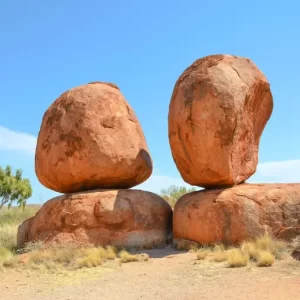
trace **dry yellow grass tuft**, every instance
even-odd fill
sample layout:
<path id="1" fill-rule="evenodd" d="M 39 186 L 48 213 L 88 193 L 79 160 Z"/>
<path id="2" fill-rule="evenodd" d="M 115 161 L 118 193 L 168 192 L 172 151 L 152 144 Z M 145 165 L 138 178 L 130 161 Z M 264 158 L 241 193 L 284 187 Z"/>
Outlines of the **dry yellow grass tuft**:
<path id="1" fill-rule="evenodd" d="M 77 261 L 78 267 L 95 267 L 101 265 L 108 260 L 115 260 L 117 257 L 117 250 L 113 247 L 110 246 L 106 248 L 101 247 L 97 248 L 93 248 L 85 249 L 82 254 L 85 256 L 81 258 Z"/>
<path id="2" fill-rule="evenodd" d="M 197 250 L 196 254 L 197 256 L 197 260 L 203 260 L 208 256 L 210 252 L 209 249 L 203 248 L 201 248 Z"/>
<path id="3" fill-rule="evenodd" d="M 16 225 L 6 224 L 4 225 L 0 225 L 0 247 L 9 249 L 10 250 L 14 250 L 14 249 L 16 245 L 16 234 L 18 226 Z"/>
<path id="4" fill-rule="evenodd" d="M 265 233 L 265 234 L 253 240 L 242 243 L 239 248 L 230 249 L 226 249 L 223 245 L 217 245 L 212 249 L 207 248 L 197 249 L 196 254 L 196 259 L 201 260 L 208 259 L 214 262 L 222 262 L 227 261 L 229 267 L 241 267 L 245 266 L 249 263 L 249 259 L 257 262 L 257 266 L 271 266 L 275 261 L 275 259 L 280 259 L 285 251 L 287 250 L 287 243 L 272 238 L 269 234 Z"/>
<path id="5" fill-rule="evenodd" d="M 273 265 L 275 261 L 275 258 L 273 254 L 268 251 L 261 251 L 258 256 L 257 259 L 257 266 L 260 267 L 268 267 Z"/>
<path id="6" fill-rule="evenodd" d="M 89 268 L 98 266 L 103 264 L 108 260 L 115 260 L 117 257 L 117 250 L 113 247 L 110 246 L 105 248 L 101 247 L 84 248 L 79 246 L 75 244 L 66 244 L 64 245 L 55 245 L 41 249 L 34 250 L 27 253 L 28 256 L 29 266 L 38 269 L 40 265 L 42 268 L 46 265 L 48 269 L 59 269 L 63 268 L 70 269 L 76 269 L 85 267 Z"/>
<path id="7" fill-rule="evenodd" d="M 104 262 L 104 258 L 103 255 L 105 251 L 103 248 L 90 248 L 92 249 L 87 249 L 84 257 L 78 259 L 77 262 L 79 268 L 84 267 L 90 268 L 91 267 L 96 267 L 100 265 Z"/>
<path id="8" fill-rule="evenodd" d="M 18 264 L 18 257 L 19 256 L 15 255 L 17 231 L 19 224 L 28 218 L 35 214 L 38 209 L 38 206 L 29 206 L 24 209 L 14 207 L 10 209 L 6 207 L 2 207 L 0 210 L 0 268 L 7 267 L 13 267 Z"/>
<path id="9" fill-rule="evenodd" d="M 118 254 L 116 248 L 109 246 L 105 248 L 101 247 L 84 248 L 75 244 L 55 245 L 44 247 L 43 248 L 39 242 L 39 245 L 32 244 L 28 246 L 23 257 L 26 260 L 21 263 L 20 256 L 16 255 L 12 252 L 5 248 L 0 248 L 0 269 L 18 266 L 16 267 L 32 270 L 58 272 L 75 270 L 85 268 L 90 268 L 103 265 L 109 260 L 122 263 L 122 262 L 145 261 L 149 259 L 148 254 L 137 254 L 135 255 L 123 250 Z M 27 249 L 33 249 L 30 251 Z"/>
<path id="10" fill-rule="evenodd" d="M 217 251 L 219 252 L 214 252 L 213 251 L 211 260 L 215 262 L 223 262 L 227 260 L 227 253 L 224 251 Z"/>
<path id="11" fill-rule="evenodd" d="M 4 267 L 8 268 L 10 267 L 14 267 L 17 263 L 17 257 L 12 252 L 5 248 L 1 247 L 0 250 L 0 270 Z"/>
<path id="12" fill-rule="evenodd" d="M 251 241 L 247 242 L 244 242 L 241 246 L 241 250 L 248 255 L 250 259 L 255 260 L 257 259 L 259 253 L 259 249 L 257 249 L 255 242 Z"/>
<path id="13" fill-rule="evenodd" d="M 256 246 L 257 249 L 264 251 L 268 251 L 276 257 L 274 258 L 281 258 L 282 255 L 287 248 L 287 244 L 285 242 L 277 240 L 273 238 L 267 233 L 265 233 L 265 234 L 261 236 L 254 240 L 254 242 Z"/>
<path id="14" fill-rule="evenodd" d="M 106 259 L 111 260 L 116 259 L 117 257 L 117 252 L 118 252 L 116 248 L 112 246 L 108 246 L 107 248 L 106 246 L 105 257 Z"/>
<path id="15" fill-rule="evenodd" d="M 228 266 L 231 267 L 243 267 L 247 265 L 249 260 L 249 257 L 247 253 L 238 248 L 234 249 L 232 249 L 228 250 L 227 259 L 228 257 Z"/>
<path id="16" fill-rule="evenodd" d="M 266 233 L 261 236 L 251 241 L 244 242 L 241 246 L 242 251 L 243 251 L 248 254 L 251 259 L 255 261 L 257 261 L 259 258 L 261 252 L 268 252 L 272 254 L 276 259 L 280 259 L 287 248 L 287 244 L 285 242 L 277 240 L 271 237 L 269 234 Z"/>
<path id="17" fill-rule="evenodd" d="M 119 254 L 120 259 L 122 263 L 132 262 L 137 261 L 139 260 L 138 255 L 134 255 L 129 253 L 125 250 L 122 250 Z"/>
<path id="18" fill-rule="evenodd" d="M 225 245 L 216 245 L 211 252 L 211 260 L 215 262 L 223 262 L 227 260 L 227 252 L 224 246 Z"/>
<path id="19" fill-rule="evenodd" d="M 120 261 L 123 263 L 133 262 L 142 261 L 147 261 L 149 260 L 149 256 L 146 254 L 131 254 L 125 250 L 123 250 L 119 253 Z"/>

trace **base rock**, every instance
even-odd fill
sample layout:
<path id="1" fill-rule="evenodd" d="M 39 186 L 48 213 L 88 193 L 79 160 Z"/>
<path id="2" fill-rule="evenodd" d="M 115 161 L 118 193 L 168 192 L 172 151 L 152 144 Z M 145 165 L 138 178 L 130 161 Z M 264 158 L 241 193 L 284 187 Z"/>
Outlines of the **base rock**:
<path id="1" fill-rule="evenodd" d="M 300 184 L 244 184 L 226 189 L 222 189 L 204 190 L 187 194 L 180 198 L 175 205 L 173 219 L 173 230 L 174 238 L 178 239 L 180 238 L 195 241 L 201 244 L 213 244 L 218 243 L 233 244 L 237 244 L 245 240 L 257 237 L 267 231 L 280 239 L 289 240 L 300 234 Z"/>
<path id="2" fill-rule="evenodd" d="M 111 245 L 130 248 L 133 247 L 157 247 L 164 246 L 168 237 L 171 232 L 172 220 L 172 210 L 168 203 L 160 197 L 152 193 L 138 190 L 98 190 L 94 191 L 65 195 L 54 198 L 44 204 L 35 216 L 22 223 L 19 227 L 17 240 L 18 248 L 29 242 L 36 241 L 43 241 L 47 244 L 52 243 L 78 243 L 82 245 L 104 246 Z"/>

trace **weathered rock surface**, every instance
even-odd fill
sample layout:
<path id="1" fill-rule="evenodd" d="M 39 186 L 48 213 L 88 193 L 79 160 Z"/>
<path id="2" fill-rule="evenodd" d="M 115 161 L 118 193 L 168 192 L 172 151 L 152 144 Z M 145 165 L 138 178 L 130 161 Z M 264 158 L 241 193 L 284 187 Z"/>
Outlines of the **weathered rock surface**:
<path id="1" fill-rule="evenodd" d="M 35 216 L 27 220 L 19 226 L 18 233 L 18 248 L 28 242 L 40 240 L 46 243 L 65 243 L 69 242 L 78 243 L 84 245 L 112 245 L 124 247 L 156 247 L 165 245 L 166 240 L 172 229 L 172 210 L 168 203 L 160 197 L 152 193 L 138 190 L 98 190 L 96 191 L 72 194 L 57 197 L 50 200 L 44 204 Z"/>
<path id="2" fill-rule="evenodd" d="M 152 162 L 141 126 L 134 112 L 116 86 L 108 83 L 96 82 L 74 88 L 64 93 L 49 107 L 44 116 L 38 138 L 36 151 L 35 168 L 38 179 L 44 186 L 55 191 L 65 193 L 77 192 L 100 188 L 129 188 L 137 185 L 149 178 L 152 172 Z"/>
<path id="3" fill-rule="evenodd" d="M 202 244 L 211 244 L 220 242 L 228 244 L 235 244 L 243 241 L 263 234 L 266 230 L 279 238 L 288 240 L 300 234 L 300 184 L 262 184 L 258 185 L 246 184 L 242 184 L 232 188 L 224 189 L 204 190 L 187 194 L 180 198 L 175 205 L 173 219 L 173 225 L 174 237 L 195 241 Z"/>
<path id="4" fill-rule="evenodd" d="M 260 137 L 267 122 L 271 115 L 273 107 L 273 101 L 269 83 L 265 77 L 249 59 L 227 55 L 213 55 L 198 60 L 185 70 L 176 83 L 170 103 L 168 120 L 169 128 L 169 139 L 173 157 L 179 171 L 184 180 L 190 184 L 205 187 L 224 187 L 244 182 L 248 178 L 255 172 L 258 160 L 258 149 Z"/>

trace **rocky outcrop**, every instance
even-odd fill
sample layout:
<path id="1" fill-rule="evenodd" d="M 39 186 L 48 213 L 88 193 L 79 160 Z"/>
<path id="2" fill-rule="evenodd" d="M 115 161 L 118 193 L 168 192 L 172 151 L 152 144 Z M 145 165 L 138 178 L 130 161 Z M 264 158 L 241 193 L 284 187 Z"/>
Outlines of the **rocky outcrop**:
<path id="1" fill-rule="evenodd" d="M 102 188 L 117 189 L 134 187 L 149 178 L 152 172 L 152 162 L 143 132 L 136 115 L 119 90 L 114 84 L 95 82 L 74 88 L 62 94 L 48 109 L 44 115 L 37 142 L 35 165 L 36 174 L 41 183 L 48 188 L 61 193 L 70 193 Z"/>
<path id="2" fill-rule="evenodd" d="M 204 244 L 224 243 L 227 244 L 236 244 L 248 239 L 257 237 L 267 231 L 281 239 L 289 240 L 294 237 L 300 234 L 300 184 L 243 184 L 227 189 L 222 189 L 204 190 L 187 194 L 180 198 L 177 202 L 174 209 L 173 224 L 174 237 L 178 239 L 182 238 Z"/>
<path id="3" fill-rule="evenodd" d="M 61 196 L 53 199 L 44 204 L 35 216 L 27 220 L 19 226 L 18 235 L 18 247 L 22 247 L 26 243 L 36 241 L 43 241 L 47 244 L 54 243 L 75 243 L 86 246 L 93 245 L 113 245 L 123 247 L 145 247 L 150 248 L 155 247 L 164 246 L 168 237 L 172 229 L 172 209 L 163 199 L 153 193 L 136 190 L 98 190 L 95 191 L 79 193 Z"/>
<path id="4" fill-rule="evenodd" d="M 263 130 L 272 113 L 273 102 L 269 84 L 265 76 L 249 59 L 227 55 L 211 55 L 198 60 L 185 70 L 176 83 L 170 104 L 168 120 L 169 128 L 169 137 L 173 158 L 182 177 L 188 184 L 211 188 L 232 186 L 243 182 L 255 172 L 258 160 L 258 153 L 259 141 Z"/>

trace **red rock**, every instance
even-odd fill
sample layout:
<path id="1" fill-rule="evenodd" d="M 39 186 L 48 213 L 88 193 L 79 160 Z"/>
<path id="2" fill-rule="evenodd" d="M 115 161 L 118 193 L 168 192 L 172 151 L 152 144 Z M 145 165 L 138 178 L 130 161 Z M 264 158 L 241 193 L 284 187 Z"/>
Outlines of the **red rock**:
<path id="1" fill-rule="evenodd" d="M 29 255 L 25 253 L 18 256 L 19 263 L 24 264 L 26 264 L 29 260 Z"/>
<path id="2" fill-rule="evenodd" d="M 170 103 L 168 120 L 169 128 L 169 137 L 173 158 L 182 177 L 187 183 L 204 187 L 220 187 L 231 186 L 243 182 L 255 172 L 258 160 L 258 149 L 260 137 L 267 122 L 271 115 L 273 107 L 273 101 L 269 83 L 265 77 L 249 59 L 227 55 L 213 55 L 198 60 L 185 70 L 176 83 Z"/>
<path id="3" fill-rule="evenodd" d="M 172 217 L 172 210 L 168 203 L 160 197 L 152 193 L 138 190 L 96 190 L 98 191 L 80 193 L 61 196 L 52 199 L 45 203 L 34 217 L 27 220 L 19 226 L 18 233 L 18 247 L 22 247 L 26 243 L 34 241 L 44 241 L 46 245 L 53 243 L 66 243 L 71 242 L 86 245 L 113 245 L 123 247 L 154 247 L 164 245 L 168 236 L 171 231 Z"/>
<path id="4" fill-rule="evenodd" d="M 96 82 L 74 88 L 64 93 L 49 107 L 44 116 L 38 138 L 36 151 L 35 168 L 38 179 L 44 186 L 57 192 L 68 193 L 83 191 L 100 188 L 129 188 L 137 185 L 149 178 L 152 172 L 152 162 L 143 132 L 136 115 L 119 90 L 114 84 Z"/>
<path id="5" fill-rule="evenodd" d="M 254 238 L 262 234 L 267 231 L 282 239 L 289 240 L 300 234 L 300 184 L 263 184 L 259 185 L 243 184 L 232 188 L 224 189 L 204 190 L 187 194 L 180 198 L 175 205 L 173 219 L 173 229 L 174 237 L 195 241 L 202 244 L 213 244 L 217 243 L 236 244 L 248 239 Z"/>

